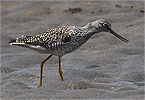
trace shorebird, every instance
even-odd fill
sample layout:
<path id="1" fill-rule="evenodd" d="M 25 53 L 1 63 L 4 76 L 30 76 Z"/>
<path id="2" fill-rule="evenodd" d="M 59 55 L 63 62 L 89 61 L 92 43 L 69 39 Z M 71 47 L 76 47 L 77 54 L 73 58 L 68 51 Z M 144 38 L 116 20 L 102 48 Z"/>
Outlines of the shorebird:
<path id="1" fill-rule="evenodd" d="M 34 36 L 27 36 L 23 35 L 20 37 L 10 41 L 10 45 L 14 45 L 21 46 L 27 48 L 32 49 L 40 53 L 49 54 L 50 54 L 46 59 L 41 62 L 40 82 L 39 87 L 37 88 L 42 87 L 42 82 L 43 66 L 46 61 L 54 55 L 59 57 L 59 73 L 62 81 L 64 81 L 63 74 L 61 68 L 61 57 L 66 54 L 70 53 L 76 50 L 80 47 L 93 35 L 97 33 L 104 32 L 108 32 L 114 35 L 123 41 L 127 43 L 129 41 L 116 33 L 116 32 L 112 30 L 110 22 L 104 19 L 99 19 L 95 21 L 89 23 L 83 27 L 75 26 L 63 26 L 55 28 L 45 31 L 41 34 Z"/>

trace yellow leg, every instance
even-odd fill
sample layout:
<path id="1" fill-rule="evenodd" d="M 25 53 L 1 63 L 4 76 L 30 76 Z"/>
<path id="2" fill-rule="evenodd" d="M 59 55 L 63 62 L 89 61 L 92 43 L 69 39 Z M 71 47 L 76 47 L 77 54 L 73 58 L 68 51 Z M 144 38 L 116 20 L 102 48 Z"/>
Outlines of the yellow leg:
<path id="1" fill-rule="evenodd" d="M 61 69 L 61 57 L 59 57 L 59 73 L 62 81 L 64 81 L 63 77 L 63 73 Z"/>
<path id="2" fill-rule="evenodd" d="M 40 79 L 40 83 L 38 87 L 38 88 L 42 87 L 42 82 L 43 70 L 43 66 L 46 61 L 51 57 L 53 56 L 51 55 L 49 56 L 45 59 L 45 60 L 41 62 L 41 68 Z"/>

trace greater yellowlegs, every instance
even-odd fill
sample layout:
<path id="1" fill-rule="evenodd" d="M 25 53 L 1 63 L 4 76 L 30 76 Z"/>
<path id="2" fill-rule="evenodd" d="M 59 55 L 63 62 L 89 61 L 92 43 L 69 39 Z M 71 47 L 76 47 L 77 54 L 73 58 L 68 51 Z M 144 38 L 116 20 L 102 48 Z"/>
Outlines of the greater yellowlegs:
<path id="1" fill-rule="evenodd" d="M 61 57 L 66 54 L 70 53 L 74 51 L 80 47 L 82 45 L 93 35 L 100 32 L 108 32 L 114 35 L 120 39 L 125 42 L 129 42 L 128 40 L 119 35 L 115 32 L 112 30 L 111 25 L 108 21 L 103 19 L 100 19 L 89 23 L 83 27 L 73 26 L 64 26 L 48 30 L 39 35 L 33 36 L 27 36 L 23 35 L 20 37 L 10 41 L 10 45 L 14 45 L 21 46 L 23 47 L 32 49 L 39 52 L 40 53 L 50 54 L 43 62 L 42 60 L 41 66 L 40 79 L 40 83 L 38 87 L 42 87 L 42 82 L 43 66 L 46 61 L 51 57 L 54 55 L 59 57 L 59 73 L 62 81 L 64 81 L 64 80 L 61 68 Z"/>

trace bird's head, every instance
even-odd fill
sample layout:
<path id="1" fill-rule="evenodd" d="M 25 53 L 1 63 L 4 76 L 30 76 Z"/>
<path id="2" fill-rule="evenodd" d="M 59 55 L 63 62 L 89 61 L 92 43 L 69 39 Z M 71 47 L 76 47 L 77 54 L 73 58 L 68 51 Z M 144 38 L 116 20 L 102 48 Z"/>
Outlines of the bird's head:
<path id="1" fill-rule="evenodd" d="M 108 32 L 114 35 L 120 39 L 125 42 L 129 42 L 129 41 L 118 34 L 112 30 L 111 25 L 111 23 L 104 19 L 100 19 L 98 20 L 97 20 L 93 22 L 90 23 L 90 27 L 93 27 L 94 28 L 96 32 Z"/>

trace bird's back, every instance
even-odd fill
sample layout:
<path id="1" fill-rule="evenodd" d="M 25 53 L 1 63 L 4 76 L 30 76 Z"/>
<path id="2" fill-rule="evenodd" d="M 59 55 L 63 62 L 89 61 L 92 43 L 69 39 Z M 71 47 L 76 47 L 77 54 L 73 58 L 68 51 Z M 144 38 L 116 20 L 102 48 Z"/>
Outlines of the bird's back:
<path id="1" fill-rule="evenodd" d="M 59 52 L 66 53 L 67 49 L 69 48 L 65 47 L 71 40 L 71 38 L 75 28 L 75 26 L 61 26 L 63 27 L 54 28 L 47 31 L 45 31 L 41 34 L 34 36 L 27 36 L 23 35 L 15 40 L 10 42 L 11 45 L 16 45 L 32 49 L 39 52 L 44 53 L 50 53 L 52 54 L 53 52 L 55 56 L 57 51 L 59 55 L 61 53 Z M 66 50 L 64 50 L 65 48 Z"/>

